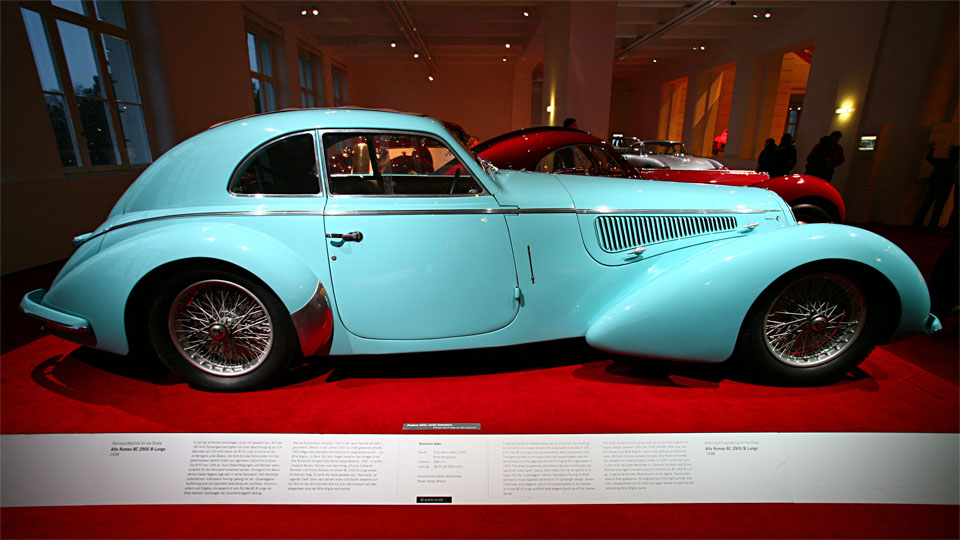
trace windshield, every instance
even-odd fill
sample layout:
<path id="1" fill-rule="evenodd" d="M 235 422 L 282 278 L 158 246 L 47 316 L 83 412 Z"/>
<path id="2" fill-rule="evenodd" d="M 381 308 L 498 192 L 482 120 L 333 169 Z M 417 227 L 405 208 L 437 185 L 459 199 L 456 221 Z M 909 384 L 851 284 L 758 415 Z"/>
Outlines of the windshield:
<path id="1" fill-rule="evenodd" d="M 658 141 L 649 141 L 644 143 L 643 144 L 643 153 L 657 155 L 680 154 L 686 154 L 685 146 L 680 142 Z"/>

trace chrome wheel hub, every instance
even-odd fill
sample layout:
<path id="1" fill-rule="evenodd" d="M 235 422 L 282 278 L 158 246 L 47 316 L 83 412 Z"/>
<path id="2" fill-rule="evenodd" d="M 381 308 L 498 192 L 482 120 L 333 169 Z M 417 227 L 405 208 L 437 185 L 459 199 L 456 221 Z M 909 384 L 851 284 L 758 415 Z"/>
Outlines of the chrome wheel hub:
<path id="1" fill-rule="evenodd" d="M 221 280 L 209 280 L 190 285 L 177 296 L 171 307 L 168 325 L 170 336 L 181 355 L 193 365 L 206 372 L 221 376 L 238 376 L 251 372 L 262 364 L 269 355 L 274 343 L 273 325 L 266 308 L 254 294 L 237 284 Z"/>
<path id="2" fill-rule="evenodd" d="M 787 286 L 780 295 L 776 297 L 769 307 L 764 322 L 764 339 L 767 349 L 779 361 L 792 367 L 812 367 L 832 361 L 852 346 L 865 325 L 866 305 L 863 294 L 853 281 L 843 275 L 823 273 L 804 277 Z"/>

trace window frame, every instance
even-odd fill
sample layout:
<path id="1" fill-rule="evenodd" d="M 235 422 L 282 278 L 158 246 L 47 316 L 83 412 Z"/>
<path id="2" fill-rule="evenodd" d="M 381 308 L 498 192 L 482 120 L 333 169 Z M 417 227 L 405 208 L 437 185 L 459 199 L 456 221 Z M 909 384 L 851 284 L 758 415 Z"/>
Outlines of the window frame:
<path id="1" fill-rule="evenodd" d="M 348 93 L 348 86 L 347 81 L 348 79 L 347 68 L 337 63 L 331 64 L 331 102 L 334 107 L 341 107 L 349 104 Z"/>
<path id="2" fill-rule="evenodd" d="M 474 174 L 461 155 L 455 151 L 442 137 L 432 133 L 406 130 L 372 129 L 352 128 L 318 129 L 319 156 L 322 168 L 322 191 L 326 192 L 330 198 L 418 198 L 423 199 L 469 197 L 489 196 L 490 194 L 483 182 Z M 417 137 L 427 137 L 435 140 L 443 147 L 456 157 L 464 171 L 481 189 L 480 193 L 439 194 L 334 194 L 329 184 L 331 178 L 327 163 L 326 147 L 323 138 L 327 134 L 383 135 L 405 135 Z"/>
<path id="3" fill-rule="evenodd" d="M 21 10 L 20 22 L 27 32 L 22 10 L 32 11 L 40 16 L 61 89 L 57 92 L 44 90 L 41 84 L 41 94 L 46 109 L 46 94 L 61 96 L 66 106 L 78 161 L 77 166 L 61 165 L 65 176 L 81 176 L 99 173 L 138 171 L 145 169 L 156 160 L 149 127 L 153 123 L 146 105 L 147 97 L 140 83 L 141 68 L 133 34 L 129 27 L 130 17 L 124 2 L 120 3 L 126 28 L 99 19 L 93 0 L 82 0 L 86 15 L 46 2 L 25 1 L 17 3 Z M 81 27 L 89 33 L 96 66 L 100 77 L 105 81 L 103 85 L 104 97 L 86 96 L 82 98 L 98 101 L 105 104 L 114 142 L 114 151 L 119 159 L 116 164 L 102 165 L 92 164 L 80 113 L 78 101 L 58 26 L 59 21 Z M 133 72 L 140 99 L 139 103 L 118 100 L 110 72 L 105 49 L 104 36 L 109 36 L 126 41 L 129 45 Z M 147 147 L 150 152 L 150 160 L 145 163 L 130 163 L 119 108 L 120 104 L 131 104 L 140 107 L 143 120 Z M 32 48 L 32 44 L 28 44 L 38 80 L 40 76 Z"/>
<path id="4" fill-rule="evenodd" d="M 263 101 L 262 106 L 264 110 L 257 111 L 258 102 L 254 98 L 254 114 L 261 114 L 279 110 L 279 96 L 281 92 L 278 75 L 279 67 L 277 61 L 277 44 L 279 40 L 279 36 L 247 18 L 244 27 L 244 43 L 247 50 L 247 64 L 250 79 L 257 79 L 260 83 L 260 96 Z M 260 71 L 254 71 L 249 64 L 249 48 L 248 35 L 253 35 L 255 39 L 255 49 L 258 68 L 262 70 L 264 65 L 262 51 L 262 43 L 266 42 L 269 48 L 270 70 L 272 74 L 268 75 Z M 271 84 L 273 89 L 272 104 L 267 105 L 264 82 Z"/>
<path id="5" fill-rule="evenodd" d="M 306 92 L 312 95 L 314 103 L 312 108 L 326 107 L 325 97 L 326 93 L 323 59 L 323 55 L 301 44 L 298 46 L 297 57 L 298 77 L 301 69 L 300 59 L 310 62 L 311 68 L 310 82 L 314 86 L 310 89 L 299 84 L 300 105 L 303 101 L 303 96 Z"/>
<path id="6" fill-rule="evenodd" d="M 251 198 L 324 198 L 326 191 L 321 177 L 319 144 L 322 140 L 317 129 L 307 129 L 299 131 L 290 132 L 268 140 L 258 145 L 245 156 L 234 169 L 231 174 L 225 188 L 230 197 Z M 239 193 L 232 191 L 231 187 L 251 162 L 258 157 L 263 150 L 285 139 L 306 134 L 313 137 L 314 162 L 317 169 L 318 193 L 312 194 L 263 194 Z"/>

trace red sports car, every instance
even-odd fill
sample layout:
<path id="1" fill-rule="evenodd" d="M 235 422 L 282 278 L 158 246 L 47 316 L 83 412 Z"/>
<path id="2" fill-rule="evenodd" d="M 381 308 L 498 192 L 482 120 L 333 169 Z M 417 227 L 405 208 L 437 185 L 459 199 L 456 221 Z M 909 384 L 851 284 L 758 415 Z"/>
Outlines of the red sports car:
<path id="1" fill-rule="evenodd" d="M 767 174 L 749 171 L 724 169 L 700 170 L 637 169 L 625 160 L 609 143 L 586 132 L 558 127 L 534 127 L 503 134 L 481 143 L 472 149 L 480 157 L 500 168 L 564 174 L 622 177 L 654 180 L 759 187 L 774 191 L 791 206 L 798 220 L 804 222 L 844 222 L 845 206 L 840 193 L 830 184 L 822 179 L 807 175 L 794 174 L 770 179 Z"/>

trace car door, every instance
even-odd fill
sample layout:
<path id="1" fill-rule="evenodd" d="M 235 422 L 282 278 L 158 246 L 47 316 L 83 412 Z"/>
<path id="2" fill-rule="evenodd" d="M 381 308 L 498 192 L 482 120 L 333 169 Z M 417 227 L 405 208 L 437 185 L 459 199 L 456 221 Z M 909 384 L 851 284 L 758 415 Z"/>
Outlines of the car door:
<path id="1" fill-rule="evenodd" d="M 329 196 L 324 214 L 327 245 L 336 309 L 345 328 L 357 336 L 374 339 L 430 339 L 474 335 L 501 329 L 514 319 L 519 309 L 517 275 L 505 218 L 496 201 L 440 139 L 426 134 L 379 131 L 326 131 L 322 136 L 325 175 Z"/>

